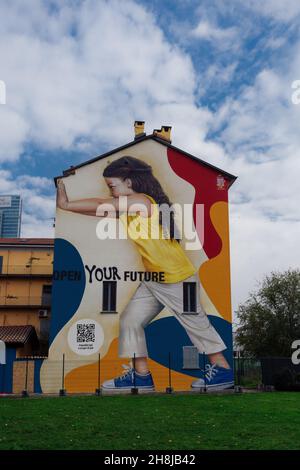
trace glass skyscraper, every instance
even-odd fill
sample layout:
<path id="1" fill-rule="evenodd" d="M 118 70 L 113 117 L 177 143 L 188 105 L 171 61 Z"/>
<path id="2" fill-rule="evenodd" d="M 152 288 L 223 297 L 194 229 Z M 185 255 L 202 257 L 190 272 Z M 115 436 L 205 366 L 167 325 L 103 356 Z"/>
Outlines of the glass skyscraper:
<path id="1" fill-rule="evenodd" d="M 16 238 L 20 237 L 21 222 L 22 202 L 20 195 L 0 195 L 0 238 Z"/>

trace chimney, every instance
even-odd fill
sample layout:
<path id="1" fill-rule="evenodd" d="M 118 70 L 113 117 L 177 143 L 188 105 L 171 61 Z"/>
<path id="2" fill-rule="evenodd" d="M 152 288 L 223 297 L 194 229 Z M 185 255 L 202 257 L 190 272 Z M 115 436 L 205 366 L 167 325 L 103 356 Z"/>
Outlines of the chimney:
<path id="1" fill-rule="evenodd" d="M 161 126 L 161 129 L 154 129 L 153 134 L 155 136 L 170 143 L 171 143 L 171 131 L 172 127 L 170 126 Z"/>
<path id="2" fill-rule="evenodd" d="M 144 129 L 145 121 L 136 121 L 134 122 L 135 140 L 136 140 L 140 138 L 145 136 L 147 134 L 144 131 Z"/>

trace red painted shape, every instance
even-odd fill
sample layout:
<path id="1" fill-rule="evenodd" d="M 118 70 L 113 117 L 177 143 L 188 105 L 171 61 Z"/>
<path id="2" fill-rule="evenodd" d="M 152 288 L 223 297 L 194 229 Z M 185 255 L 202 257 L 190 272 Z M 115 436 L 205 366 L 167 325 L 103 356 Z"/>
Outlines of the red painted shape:
<path id="1" fill-rule="evenodd" d="M 212 258 L 216 256 L 220 253 L 222 246 L 222 242 L 211 221 L 210 216 L 210 210 L 213 204 L 220 201 L 228 202 L 228 185 L 229 181 L 225 178 L 224 186 L 221 190 L 217 178 L 221 176 L 217 171 L 204 165 L 181 153 L 172 149 L 168 148 L 167 153 L 169 163 L 172 169 L 179 177 L 193 185 L 195 189 L 195 196 L 193 210 L 194 221 L 195 223 L 196 204 L 204 204 L 204 241 L 203 248 L 208 258 Z M 199 238 L 201 239 L 200 233 L 198 229 Z"/>

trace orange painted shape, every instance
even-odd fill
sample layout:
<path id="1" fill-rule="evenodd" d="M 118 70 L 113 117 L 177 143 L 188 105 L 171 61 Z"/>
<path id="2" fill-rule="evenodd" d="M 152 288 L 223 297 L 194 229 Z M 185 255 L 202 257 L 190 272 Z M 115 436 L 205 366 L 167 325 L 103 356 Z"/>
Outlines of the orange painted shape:
<path id="1" fill-rule="evenodd" d="M 74 369 L 65 376 L 65 388 L 70 393 L 93 393 L 98 386 L 98 362 L 97 362 L 79 367 Z M 101 360 L 101 368 L 100 375 L 101 383 L 106 380 L 116 377 L 122 374 L 122 364 L 129 362 L 124 358 L 118 358 L 118 340 L 117 338 L 112 341 L 107 355 Z M 168 368 L 161 365 L 149 358 L 148 363 L 154 380 L 156 391 L 164 391 L 169 385 L 168 372 Z M 173 390 L 181 391 L 190 390 L 190 387 L 193 380 L 197 379 L 196 377 L 192 377 L 185 374 L 174 371 L 171 372 L 172 384 Z"/>
<path id="2" fill-rule="evenodd" d="M 232 322 L 231 305 L 230 267 L 229 227 L 228 216 L 228 202 L 216 202 L 211 208 L 210 217 L 213 225 L 222 241 L 222 249 L 218 255 L 202 264 L 199 270 L 199 276 L 202 284 L 208 296 L 222 317 L 226 320 Z"/>

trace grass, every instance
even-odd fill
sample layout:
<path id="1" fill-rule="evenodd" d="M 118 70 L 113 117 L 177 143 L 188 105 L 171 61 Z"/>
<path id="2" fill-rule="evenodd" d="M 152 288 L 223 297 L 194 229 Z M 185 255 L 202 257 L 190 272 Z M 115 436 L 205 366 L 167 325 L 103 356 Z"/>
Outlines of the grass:
<path id="1" fill-rule="evenodd" d="M 16 399 L 0 398 L 0 449 L 87 449 L 124 450 L 135 449 L 156 450 L 235 449 L 300 449 L 300 394 L 288 392 L 259 393 L 220 395 L 163 395 L 139 396 L 39 398 Z"/>

